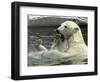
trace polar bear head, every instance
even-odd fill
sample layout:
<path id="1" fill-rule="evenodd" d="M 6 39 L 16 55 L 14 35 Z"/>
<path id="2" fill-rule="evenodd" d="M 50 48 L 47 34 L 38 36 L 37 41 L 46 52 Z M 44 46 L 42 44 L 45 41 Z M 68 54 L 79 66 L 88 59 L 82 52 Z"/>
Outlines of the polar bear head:
<path id="1" fill-rule="evenodd" d="M 60 27 L 58 27 L 56 31 L 58 31 L 56 32 L 62 35 L 64 39 L 72 39 L 73 41 L 77 41 L 77 42 L 81 40 L 82 41 L 84 41 L 83 38 L 80 27 L 74 22 L 72 21 L 64 21 L 66 22 L 62 23 Z"/>

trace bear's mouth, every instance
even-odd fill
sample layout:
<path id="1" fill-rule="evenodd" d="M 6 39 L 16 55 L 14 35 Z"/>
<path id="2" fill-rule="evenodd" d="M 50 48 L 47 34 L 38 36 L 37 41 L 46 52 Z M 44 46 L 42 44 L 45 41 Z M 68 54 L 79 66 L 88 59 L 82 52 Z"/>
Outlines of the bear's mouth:
<path id="1" fill-rule="evenodd" d="M 58 35 L 59 33 L 61 41 L 63 42 L 65 39 L 64 35 L 57 30 L 56 31 Z"/>
<path id="2" fill-rule="evenodd" d="M 61 34 L 61 40 L 64 41 L 65 39 L 63 34 Z"/>

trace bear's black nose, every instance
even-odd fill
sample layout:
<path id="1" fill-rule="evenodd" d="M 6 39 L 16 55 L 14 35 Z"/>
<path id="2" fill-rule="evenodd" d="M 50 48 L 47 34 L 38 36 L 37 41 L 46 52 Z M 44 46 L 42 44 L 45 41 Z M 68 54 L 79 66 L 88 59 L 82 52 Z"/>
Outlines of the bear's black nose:
<path id="1" fill-rule="evenodd" d="M 59 30 L 56 30 L 57 33 L 59 33 Z"/>

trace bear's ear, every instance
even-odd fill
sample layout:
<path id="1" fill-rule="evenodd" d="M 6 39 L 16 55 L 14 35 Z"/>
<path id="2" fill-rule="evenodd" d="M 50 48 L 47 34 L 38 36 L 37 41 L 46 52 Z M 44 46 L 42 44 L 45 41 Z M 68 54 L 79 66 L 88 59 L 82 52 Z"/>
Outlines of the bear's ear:
<path id="1" fill-rule="evenodd" d="M 75 28 L 75 31 L 78 31 L 79 29 L 80 28 Z"/>
<path id="2" fill-rule="evenodd" d="M 80 29 L 76 27 L 77 28 L 74 28 L 75 33 L 76 32 Z"/>

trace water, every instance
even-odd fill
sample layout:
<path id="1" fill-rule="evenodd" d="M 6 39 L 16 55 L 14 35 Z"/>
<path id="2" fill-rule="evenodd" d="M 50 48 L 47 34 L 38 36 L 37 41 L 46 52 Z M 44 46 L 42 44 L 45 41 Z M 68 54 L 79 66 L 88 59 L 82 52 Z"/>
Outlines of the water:
<path id="1" fill-rule="evenodd" d="M 57 58 L 53 57 L 55 58 L 50 58 L 47 56 L 40 55 L 38 52 L 29 52 L 28 59 L 28 66 L 47 66 L 60 65 L 64 65 L 77 64 L 87 64 L 87 59 L 86 61 L 87 56 L 73 55 L 69 57 L 65 56 L 67 57 Z M 47 54 L 46 53 L 46 55 L 47 55 Z M 56 55 L 56 57 L 57 57 L 57 56 Z M 84 61 L 84 59 L 85 59 L 85 60 Z M 82 60 L 82 61 L 81 62 L 81 60 Z"/>

